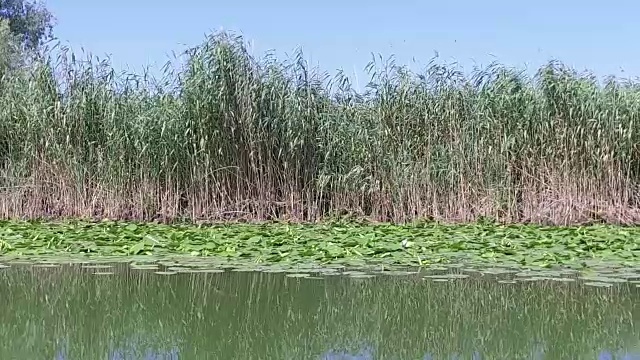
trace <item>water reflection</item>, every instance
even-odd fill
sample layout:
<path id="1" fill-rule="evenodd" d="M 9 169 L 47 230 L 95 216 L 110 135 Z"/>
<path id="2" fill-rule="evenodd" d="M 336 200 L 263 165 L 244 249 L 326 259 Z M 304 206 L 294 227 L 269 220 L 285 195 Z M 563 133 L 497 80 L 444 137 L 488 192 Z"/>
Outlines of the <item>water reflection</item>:
<path id="1" fill-rule="evenodd" d="M 160 350 L 134 345 L 126 349 L 116 349 L 110 351 L 106 358 L 110 360 L 125 360 L 129 359 L 152 360 L 177 360 L 182 359 L 180 356 L 180 350 L 176 347 L 166 350 Z M 317 360 L 372 360 L 377 359 L 372 346 L 365 346 L 357 352 L 350 352 L 347 350 L 328 350 L 317 358 Z M 602 350 L 598 352 L 597 360 L 640 360 L 640 352 L 629 353 L 624 350 Z M 545 358 L 543 349 L 536 346 L 531 351 L 530 356 L 532 359 L 541 360 Z M 455 360 L 470 359 L 457 353 L 446 355 L 445 359 Z M 473 351 L 471 355 L 470 360 L 480 360 L 489 359 L 477 351 Z M 65 350 L 60 349 L 54 360 L 69 360 Z M 422 360 L 432 360 L 443 359 L 434 356 L 427 352 L 422 358 Z M 579 359 L 584 358 L 585 354 L 573 354 L 573 359 Z M 505 354 L 504 359 L 509 358 Z"/>
<path id="2" fill-rule="evenodd" d="M 576 284 L 554 283 L 525 283 L 508 286 L 484 279 L 471 279 L 449 283 L 436 283 L 399 278 L 380 278 L 356 281 L 338 277 L 322 280 L 292 279 L 281 274 L 241 273 L 209 274 L 183 274 L 166 277 L 140 271 L 132 272 L 119 269 L 114 276 L 96 276 L 73 269 L 22 271 L 14 269 L 0 273 L 0 291 L 5 305 L 0 308 L 0 331 L 4 335 L 0 347 L 0 359 L 105 359 L 114 360 L 137 359 L 153 360 L 196 359 L 302 359 L 329 360 L 418 359 L 553 359 L 640 360 L 639 292 L 637 288 L 622 285 L 606 289 L 582 287 Z"/>

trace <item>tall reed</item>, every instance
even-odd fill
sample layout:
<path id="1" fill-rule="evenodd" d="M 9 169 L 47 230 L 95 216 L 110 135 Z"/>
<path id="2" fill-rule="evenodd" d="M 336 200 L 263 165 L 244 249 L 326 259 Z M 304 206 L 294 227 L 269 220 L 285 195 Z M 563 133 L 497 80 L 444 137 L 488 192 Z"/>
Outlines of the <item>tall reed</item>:
<path id="1" fill-rule="evenodd" d="M 270 56 L 257 59 L 247 52 L 242 38 L 218 32 L 190 51 L 182 69 L 165 68 L 162 78 L 115 73 L 109 62 L 83 61 L 70 54 L 32 64 L 29 68 L 4 74 L 0 82 L 0 217 L 97 217 L 174 220 L 279 219 L 314 221 L 345 212 L 378 220 L 402 222 L 430 218 L 452 221 L 473 221 L 485 216 L 507 222 L 575 223 L 589 221 L 636 223 L 640 218 L 640 83 L 607 79 L 602 85 L 590 74 L 580 74 L 558 63 L 550 62 L 532 77 L 495 64 L 466 76 L 456 68 L 432 63 L 419 74 L 391 62 L 373 61 L 367 68 L 372 78 L 365 91 L 357 93 L 342 72 L 331 78 L 309 67 L 300 52 L 284 63 Z"/>

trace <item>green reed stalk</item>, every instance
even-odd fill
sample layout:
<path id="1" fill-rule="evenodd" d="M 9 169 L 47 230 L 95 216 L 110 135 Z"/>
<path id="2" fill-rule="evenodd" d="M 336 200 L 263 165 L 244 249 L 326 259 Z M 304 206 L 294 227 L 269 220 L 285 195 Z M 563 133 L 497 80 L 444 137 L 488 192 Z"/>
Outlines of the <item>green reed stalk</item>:
<path id="1" fill-rule="evenodd" d="M 179 71 L 168 67 L 160 80 L 147 75 L 116 74 L 108 62 L 91 59 L 81 61 L 69 54 L 4 74 L 0 83 L 0 216 L 29 218 L 69 216 L 175 220 L 274 219 L 313 221 L 348 212 L 377 220 L 401 222 L 427 218 L 456 221 L 471 221 L 486 217 L 509 222 L 575 223 L 588 221 L 637 222 L 640 218 L 640 127 L 640 84 L 609 79 L 602 85 L 592 75 L 579 74 L 554 61 L 543 67 L 533 78 L 495 64 L 466 76 L 455 68 L 432 63 L 421 73 L 414 73 L 392 62 L 372 62 L 367 68 L 372 77 L 364 92 L 356 92 L 342 72 L 332 78 L 309 67 L 299 51 L 290 61 L 281 62 L 269 56 L 258 60 L 249 54 L 241 38 L 223 33 L 210 36 L 202 45 L 188 52 L 188 59 Z"/>

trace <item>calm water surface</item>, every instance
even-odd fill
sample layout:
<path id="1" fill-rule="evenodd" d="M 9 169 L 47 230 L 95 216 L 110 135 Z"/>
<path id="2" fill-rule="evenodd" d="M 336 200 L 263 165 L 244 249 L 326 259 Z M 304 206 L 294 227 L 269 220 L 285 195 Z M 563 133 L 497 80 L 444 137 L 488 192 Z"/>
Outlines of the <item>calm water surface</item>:
<path id="1" fill-rule="evenodd" d="M 635 284 L 619 284 L 611 288 L 586 287 L 575 283 L 547 282 L 520 282 L 516 284 L 501 284 L 485 277 L 443 282 L 425 281 L 419 278 L 382 276 L 371 279 L 353 279 L 337 276 L 315 279 L 289 278 L 282 274 L 228 272 L 221 274 L 181 274 L 165 276 L 148 271 L 132 270 L 125 266 L 116 270 L 114 275 L 93 275 L 95 271 L 72 266 L 48 269 L 14 267 L 0 271 L 0 291 L 3 305 L 0 309 L 0 359 L 106 359 L 110 360 L 139 359 L 315 359 L 319 360 L 428 359 L 640 359 L 640 292 Z"/>

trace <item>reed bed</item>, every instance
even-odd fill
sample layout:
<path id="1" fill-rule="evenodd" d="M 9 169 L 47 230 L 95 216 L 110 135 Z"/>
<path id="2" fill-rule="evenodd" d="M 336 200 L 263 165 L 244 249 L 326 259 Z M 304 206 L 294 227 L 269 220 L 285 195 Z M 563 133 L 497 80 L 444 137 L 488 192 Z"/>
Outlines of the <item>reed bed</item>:
<path id="1" fill-rule="evenodd" d="M 315 221 L 346 214 L 382 221 L 405 222 L 423 219 L 464 222 L 488 218 L 500 221 L 566 224 L 590 222 L 635 223 L 640 219 L 640 83 L 613 79 L 598 80 L 592 75 L 579 73 L 557 62 L 546 64 L 533 76 L 495 64 L 464 75 L 457 67 L 431 63 L 419 74 L 389 61 L 373 61 L 367 68 L 372 78 L 364 91 L 357 92 L 343 73 L 331 77 L 308 66 L 300 52 L 283 62 L 268 55 L 258 59 L 249 53 L 242 38 L 228 33 L 215 33 L 185 54 L 187 58 L 179 67 L 165 66 L 162 77 L 116 73 L 107 61 L 81 60 L 69 53 L 30 64 L 28 68 L 6 72 L 0 80 L 0 218 L 82 217 L 172 221 L 270 220 Z"/>

